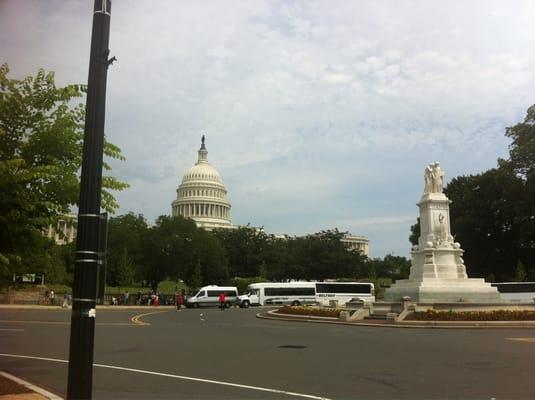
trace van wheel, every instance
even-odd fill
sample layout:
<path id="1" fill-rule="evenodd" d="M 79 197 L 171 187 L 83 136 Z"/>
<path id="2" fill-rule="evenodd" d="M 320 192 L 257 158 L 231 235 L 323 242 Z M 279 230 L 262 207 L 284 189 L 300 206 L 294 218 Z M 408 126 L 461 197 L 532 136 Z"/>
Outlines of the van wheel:
<path id="1" fill-rule="evenodd" d="M 300 302 L 296 300 L 292 302 L 291 305 L 294 306 L 299 306 L 300 304 Z"/>
<path id="2" fill-rule="evenodd" d="M 245 301 L 242 303 L 242 307 L 244 308 L 248 308 L 250 307 L 250 303 L 249 301 Z"/>
<path id="3" fill-rule="evenodd" d="M 225 304 L 225 308 L 230 308 L 231 307 L 231 303 L 230 302 L 226 302 Z"/>
<path id="4" fill-rule="evenodd" d="M 192 306 L 194 308 L 198 308 L 199 306 L 199 304 L 197 303 L 193 303 Z"/>

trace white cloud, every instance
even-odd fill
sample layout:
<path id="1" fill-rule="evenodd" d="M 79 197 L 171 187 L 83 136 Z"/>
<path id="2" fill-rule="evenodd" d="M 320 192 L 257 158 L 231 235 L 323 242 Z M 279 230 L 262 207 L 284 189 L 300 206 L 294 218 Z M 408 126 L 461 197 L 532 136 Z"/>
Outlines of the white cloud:
<path id="1" fill-rule="evenodd" d="M 124 150 L 128 163 L 115 164 L 115 172 L 132 183 L 132 189 L 119 195 L 124 211 L 144 212 L 149 219 L 168 211 L 182 173 L 194 163 L 201 134 L 206 134 L 210 158 L 228 183 L 235 217 L 243 221 L 255 221 L 278 232 L 305 233 L 307 229 L 321 229 L 335 221 L 349 221 L 344 225 L 375 240 L 371 248 L 404 252 L 407 247 L 402 220 L 382 220 L 370 216 L 409 215 L 419 194 L 423 165 L 438 158 L 449 177 L 488 169 L 508 151 L 503 129 L 522 119 L 528 106 L 535 102 L 535 4 L 525 0 L 506 7 L 500 2 L 374 2 L 316 1 L 312 2 L 230 1 L 185 2 L 161 1 L 148 8 L 146 2 L 124 1 L 113 3 L 110 48 L 119 61 L 108 71 L 107 128 L 110 139 Z M 0 43 L 5 59 L 18 77 L 31 73 L 41 66 L 55 71 L 59 83 L 84 82 L 87 78 L 92 6 L 86 2 L 36 1 L 0 2 Z M 390 235 L 384 232 L 392 222 Z"/>

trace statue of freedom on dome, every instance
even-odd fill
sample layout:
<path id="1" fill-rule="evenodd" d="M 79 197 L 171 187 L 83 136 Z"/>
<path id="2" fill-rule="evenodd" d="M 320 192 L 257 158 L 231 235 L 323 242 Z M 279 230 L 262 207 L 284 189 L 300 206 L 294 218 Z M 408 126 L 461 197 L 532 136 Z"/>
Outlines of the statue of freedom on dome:
<path id="1" fill-rule="evenodd" d="M 424 180 L 425 184 L 424 193 L 443 193 L 443 182 L 444 172 L 440 167 L 438 162 L 434 162 L 427 166 L 425 170 Z"/>

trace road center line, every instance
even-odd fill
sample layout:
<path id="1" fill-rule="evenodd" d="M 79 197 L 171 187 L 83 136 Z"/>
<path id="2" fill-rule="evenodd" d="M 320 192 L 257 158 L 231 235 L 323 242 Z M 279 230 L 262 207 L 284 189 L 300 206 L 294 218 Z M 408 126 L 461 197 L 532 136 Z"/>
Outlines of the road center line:
<path id="1" fill-rule="evenodd" d="M 165 311 L 157 311 L 146 313 L 140 314 L 135 316 L 131 318 L 132 323 L 136 324 L 137 325 L 151 325 L 150 323 L 144 322 L 140 320 L 140 318 L 145 316 L 155 314 L 169 312 L 164 310 Z"/>
<path id="2" fill-rule="evenodd" d="M 325 397 L 310 395 L 282 390 L 254 386 L 214 380 L 177 375 L 138 369 L 124 367 L 109 365 L 94 363 L 93 365 L 96 367 L 119 370 L 157 376 L 160 376 L 172 378 L 220 385 L 240 388 L 252 390 L 268 392 L 280 394 L 297 397 L 320 400 L 331 400 Z M 31 356 L 20 355 L 14 354 L 0 353 L 0 356 L 5 357 L 29 359 L 64 363 L 68 363 L 68 361 L 59 359 Z"/>
<path id="3" fill-rule="evenodd" d="M 25 330 L 23 329 L 16 329 L 4 328 L 0 328 L 0 331 L 9 331 L 18 332 L 22 332 Z"/>

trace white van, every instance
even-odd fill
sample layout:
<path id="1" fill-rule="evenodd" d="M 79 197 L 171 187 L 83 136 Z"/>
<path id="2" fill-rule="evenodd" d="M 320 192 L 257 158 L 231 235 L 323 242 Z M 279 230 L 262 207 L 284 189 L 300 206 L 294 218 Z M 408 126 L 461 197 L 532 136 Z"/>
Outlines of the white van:
<path id="1" fill-rule="evenodd" d="M 237 287 L 211 285 L 202 287 L 194 296 L 187 298 L 186 305 L 189 308 L 195 308 L 203 306 L 219 306 L 219 298 L 220 294 L 224 292 L 226 296 L 226 306 L 227 308 L 236 302 L 238 294 Z"/>

